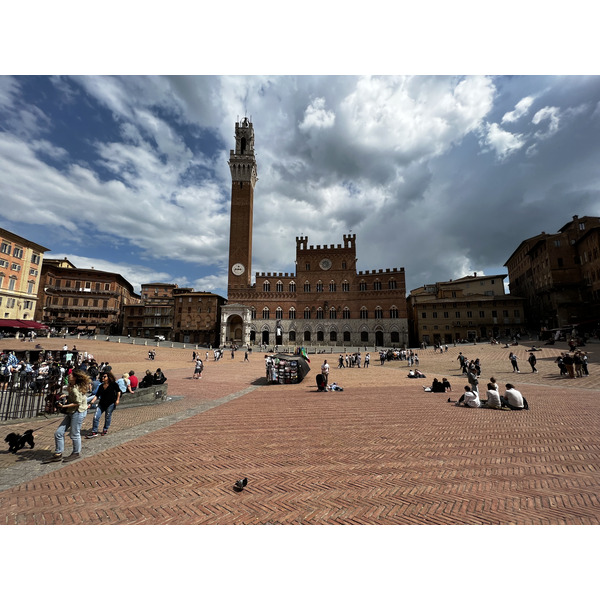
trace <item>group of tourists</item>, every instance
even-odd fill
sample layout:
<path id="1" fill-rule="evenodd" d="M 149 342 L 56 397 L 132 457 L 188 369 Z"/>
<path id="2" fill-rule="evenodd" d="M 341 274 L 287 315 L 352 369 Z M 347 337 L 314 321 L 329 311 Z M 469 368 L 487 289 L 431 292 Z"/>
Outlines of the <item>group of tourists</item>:
<path id="1" fill-rule="evenodd" d="M 561 376 L 572 378 L 579 377 L 585 377 L 589 376 L 588 365 L 588 357 L 585 351 L 576 350 L 574 353 L 564 352 L 555 360 L 559 368 Z"/>
<path id="2" fill-rule="evenodd" d="M 360 368 L 363 361 L 360 351 L 355 352 L 357 353 L 345 354 L 346 355 L 340 354 L 338 360 L 338 368 L 351 368 L 355 367 Z M 366 352 L 364 359 L 364 368 L 368 368 L 370 363 L 370 353 Z"/>
<path id="3" fill-rule="evenodd" d="M 470 385 L 464 386 L 464 392 L 455 404 L 457 406 L 462 406 L 472 408 L 481 408 L 519 410 L 528 410 L 528 405 L 526 400 L 520 391 L 515 388 L 512 383 L 506 383 L 504 395 L 500 396 L 498 385 L 494 377 L 492 377 L 487 385 L 486 398 L 484 399 L 480 398 L 478 388 L 473 389 Z M 453 402 L 449 397 L 448 402 Z"/>

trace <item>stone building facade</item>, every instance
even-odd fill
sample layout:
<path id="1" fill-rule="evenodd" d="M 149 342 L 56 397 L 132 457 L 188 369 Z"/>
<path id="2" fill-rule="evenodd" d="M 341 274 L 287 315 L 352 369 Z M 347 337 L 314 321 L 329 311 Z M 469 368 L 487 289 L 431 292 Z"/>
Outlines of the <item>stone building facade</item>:
<path id="1" fill-rule="evenodd" d="M 43 256 L 48 249 L 11 232 L 0 228 L 0 318 L 6 319 L 33 320 L 36 312 L 41 275 Z"/>
<path id="2" fill-rule="evenodd" d="M 118 334 L 122 331 L 123 310 L 126 306 L 139 303 L 140 297 L 134 293 L 132 285 L 119 274 L 92 269 L 79 269 L 66 258 L 59 260 L 52 259 L 43 261 L 36 313 L 36 320 L 56 329 L 101 334 Z"/>
<path id="3" fill-rule="evenodd" d="M 223 343 L 246 344 L 330 346 L 402 346 L 408 344 L 408 327 L 405 294 L 405 276 L 403 267 L 356 272 L 356 234 L 343 235 L 343 244 L 308 246 L 308 236 L 296 237 L 296 273 L 256 272 L 255 283 L 251 284 L 252 231 L 254 189 L 257 179 L 253 125 L 247 118 L 236 124 L 236 149 L 231 151 L 229 163 L 232 179 L 228 289 L 228 300 L 221 313 L 221 339 Z"/>
<path id="4" fill-rule="evenodd" d="M 598 260 L 597 251 L 594 259 L 594 235 L 588 237 L 589 232 L 600 226 L 600 217 L 580 217 L 576 215 L 556 233 L 550 235 L 545 232 L 523 241 L 512 254 L 505 264 L 508 270 L 509 284 L 511 293 L 525 298 L 530 327 L 540 330 L 556 329 L 594 320 L 597 312 L 593 298 L 594 274 L 597 279 L 600 274 L 592 263 Z"/>
<path id="5" fill-rule="evenodd" d="M 139 305 L 127 307 L 125 311 L 123 334 L 138 337 L 154 338 L 156 336 L 163 336 L 165 340 L 209 346 L 219 345 L 220 308 L 225 302 L 224 297 L 208 292 L 197 292 L 190 288 L 179 288 L 177 284 L 161 283 L 148 283 L 141 286 L 141 301 Z"/>
<path id="6" fill-rule="evenodd" d="M 449 343 L 460 340 L 475 340 L 504 337 L 510 338 L 523 330 L 525 319 L 523 298 L 505 294 L 503 282 L 507 275 L 479 276 L 475 274 L 452 281 L 439 282 L 412 290 L 407 299 L 408 310 L 411 327 L 411 344 L 416 346 L 424 342 L 428 344 Z"/>

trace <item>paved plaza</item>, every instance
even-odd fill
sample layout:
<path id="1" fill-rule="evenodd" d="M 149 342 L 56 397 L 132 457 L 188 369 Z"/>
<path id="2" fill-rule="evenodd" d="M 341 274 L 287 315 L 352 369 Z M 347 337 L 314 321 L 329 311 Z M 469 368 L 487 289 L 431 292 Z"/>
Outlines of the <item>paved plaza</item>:
<path id="1" fill-rule="evenodd" d="M 53 449 L 53 434 L 61 419 L 53 417 L 15 423 L 0 422 L 0 435 L 37 427 L 36 448 L 9 455 L 6 444 L 0 453 L 0 524 L 596 524 L 600 523 L 600 345 L 588 344 L 590 377 L 565 380 L 554 361 L 566 345 L 541 346 L 535 375 L 526 361 L 528 341 L 510 349 L 486 344 L 451 346 L 445 354 L 417 350 L 426 379 L 409 379 L 407 362 L 394 361 L 381 366 L 373 352 L 370 369 L 336 369 L 338 353 L 311 356 L 311 373 L 298 385 L 265 385 L 263 355 L 256 352 L 244 363 L 244 352 L 226 353 L 220 362 L 206 361 L 202 380 L 193 380 L 192 350 L 159 346 L 155 362 L 147 359 L 147 346 L 77 339 L 77 348 L 93 353 L 98 361 L 109 360 L 116 375 L 133 368 L 138 375 L 161 366 L 168 378 L 170 401 L 146 407 L 127 407 L 127 397 L 115 412 L 109 436 L 83 441 L 82 459 L 69 463 L 42 464 Z M 448 395 L 425 393 L 422 388 L 434 378 L 448 377 L 452 385 L 451 398 L 458 399 L 465 384 L 457 359 L 459 352 L 482 361 L 481 392 L 492 375 L 502 388 L 510 381 L 526 396 L 531 410 L 518 412 L 460 408 L 447 401 Z M 325 358 L 331 365 L 329 380 L 343 386 L 344 392 L 317 393 L 315 376 Z M 510 350 L 518 354 L 521 374 L 513 374 L 508 357 Z M 232 484 L 243 476 L 249 479 L 244 491 L 236 494 Z M 62 338 L 41 341 L 46 349 L 62 348 Z M 91 430 L 92 414 L 87 414 L 82 433 Z M 66 455 L 71 451 L 71 440 L 66 438 Z"/>

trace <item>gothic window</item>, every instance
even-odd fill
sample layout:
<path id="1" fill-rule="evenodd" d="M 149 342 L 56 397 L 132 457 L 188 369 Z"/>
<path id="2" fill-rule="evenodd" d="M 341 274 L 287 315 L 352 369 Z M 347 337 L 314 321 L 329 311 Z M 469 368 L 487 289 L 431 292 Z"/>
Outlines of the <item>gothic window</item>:
<path id="1" fill-rule="evenodd" d="M 280 281 L 278 281 L 276 285 L 276 291 L 279 292 L 283 292 L 283 283 Z"/>
<path id="2" fill-rule="evenodd" d="M 391 334 L 391 342 L 394 343 L 399 343 L 399 332 L 396 331 L 392 331 Z"/>
<path id="3" fill-rule="evenodd" d="M 374 290 L 378 291 L 382 289 L 381 285 L 381 281 L 378 280 L 374 282 Z"/>
<path id="4" fill-rule="evenodd" d="M 317 341 L 319 342 L 323 342 L 324 340 L 324 332 L 322 331 L 318 331 L 317 334 Z"/>
<path id="5" fill-rule="evenodd" d="M 264 307 L 266 308 L 263 308 L 262 315 L 263 319 L 269 319 L 270 317 L 270 312 L 268 307 Z"/>
<path id="6" fill-rule="evenodd" d="M 304 331 L 304 341 L 309 342 L 311 341 L 311 332 L 309 331 Z"/>
<path id="7" fill-rule="evenodd" d="M 350 290 L 350 284 L 346 281 L 345 280 L 342 284 L 342 291 L 345 292 L 349 292 Z"/>
<path id="8" fill-rule="evenodd" d="M 343 334 L 343 341 L 346 342 L 350 342 L 351 340 L 351 335 L 349 331 L 344 331 Z"/>
<path id="9" fill-rule="evenodd" d="M 256 309 L 253 305 L 251 308 L 251 317 L 252 319 L 256 319 Z"/>
<path id="10" fill-rule="evenodd" d="M 392 306 L 390 310 L 390 318 L 395 319 L 399 318 L 399 314 L 398 310 L 396 306 Z"/>
<path id="11" fill-rule="evenodd" d="M 335 308 L 333 307 L 331 307 L 329 313 L 329 318 L 332 319 L 336 319 L 337 317 L 337 313 Z"/>
<path id="12" fill-rule="evenodd" d="M 333 342 L 337 342 L 337 332 L 333 331 L 331 331 L 330 334 L 330 341 Z"/>
<path id="13" fill-rule="evenodd" d="M 377 306 L 375 310 L 375 318 L 378 319 L 382 319 L 383 317 L 383 311 L 381 307 L 379 306 Z"/>
<path id="14" fill-rule="evenodd" d="M 276 310 L 276 319 L 282 319 L 283 317 L 283 311 L 281 307 L 278 307 Z"/>
<path id="15" fill-rule="evenodd" d="M 292 320 L 296 318 L 296 311 L 294 307 L 292 307 L 289 309 L 288 318 Z"/>
<path id="16" fill-rule="evenodd" d="M 311 287 L 309 282 L 308 281 L 304 283 L 304 292 L 309 292 L 311 291 Z"/>
<path id="17" fill-rule="evenodd" d="M 332 281 L 331 281 L 329 285 L 329 291 L 332 292 L 336 292 L 336 283 Z"/>
<path id="18" fill-rule="evenodd" d="M 289 283 L 289 292 L 295 293 L 296 291 L 296 285 L 293 281 Z"/>
<path id="19" fill-rule="evenodd" d="M 388 289 L 394 290 L 397 289 L 397 281 L 394 279 L 390 279 L 388 282 Z"/>
<path id="20" fill-rule="evenodd" d="M 319 319 L 323 319 L 323 309 L 320 307 L 319 307 L 316 312 L 316 318 Z"/>
<path id="21" fill-rule="evenodd" d="M 361 342 L 365 343 L 368 342 L 368 332 L 366 331 L 361 331 Z"/>
<path id="22" fill-rule="evenodd" d="M 266 292 L 270 292 L 270 283 L 269 281 L 265 281 L 263 284 L 263 291 Z"/>
<path id="23" fill-rule="evenodd" d="M 310 308 L 306 307 L 304 310 L 304 319 L 311 319 L 311 312 Z"/>
<path id="24" fill-rule="evenodd" d="M 350 319 L 350 311 L 348 307 L 345 307 L 343 310 L 342 314 L 342 318 L 345 319 Z"/>
<path id="25" fill-rule="evenodd" d="M 359 284 L 359 291 L 366 291 L 367 289 L 367 285 L 365 281 L 361 281 Z"/>
<path id="26" fill-rule="evenodd" d="M 363 319 L 368 319 L 368 311 L 366 307 L 362 307 L 360 310 L 360 318 Z"/>
<path id="27" fill-rule="evenodd" d="M 323 292 L 323 284 L 321 280 L 319 280 L 319 281 L 316 285 L 316 291 L 319 292 Z"/>

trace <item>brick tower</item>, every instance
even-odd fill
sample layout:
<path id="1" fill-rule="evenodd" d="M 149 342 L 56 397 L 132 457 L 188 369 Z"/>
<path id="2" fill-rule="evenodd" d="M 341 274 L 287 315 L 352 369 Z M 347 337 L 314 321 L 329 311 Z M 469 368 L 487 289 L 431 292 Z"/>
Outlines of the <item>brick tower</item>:
<path id="1" fill-rule="evenodd" d="M 257 180 L 257 168 L 254 150 L 254 132 L 252 124 L 246 116 L 241 122 L 235 124 L 235 151 L 231 149 L 229 163 L 232 180 L 229 252 L 228 297 L 235 295 L 236 290 L 250 287 L 251 274 L 253 216 L 253 197 L 254 187 Z"/>

